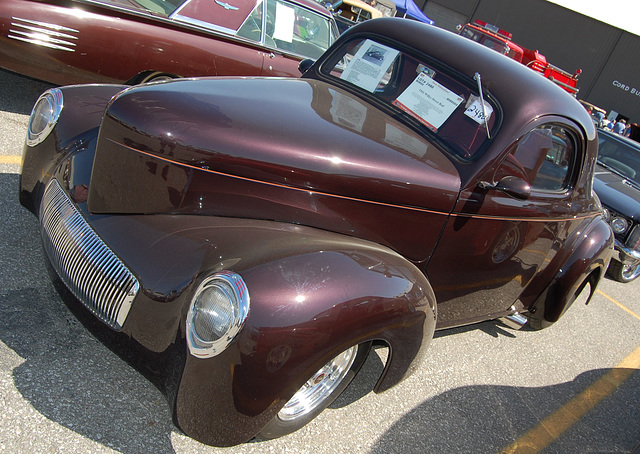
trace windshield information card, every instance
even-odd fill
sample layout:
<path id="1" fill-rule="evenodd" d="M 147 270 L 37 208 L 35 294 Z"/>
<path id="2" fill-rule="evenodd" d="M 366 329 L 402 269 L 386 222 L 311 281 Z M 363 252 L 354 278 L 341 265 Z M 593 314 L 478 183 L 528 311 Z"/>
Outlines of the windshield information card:
<path id="1" fill-rule="evenodd" d="M 373 93 L 380 83 L 395 59 L 399 53 L 399 51 L 375 42 L 371 40 L 366 40 L 354 56 L 340 78 L 348 81 L 361 88 Z"/>
<path id="2" fill-rule="evenodd" d="M 462 102 L 465 99 L 432 79 L 426 72 L 421 72 L 416 78 L 398 98 L 392 103 L 397 107 L 409 114 L 435 132 L 451 115 L 454 111 Z"/>

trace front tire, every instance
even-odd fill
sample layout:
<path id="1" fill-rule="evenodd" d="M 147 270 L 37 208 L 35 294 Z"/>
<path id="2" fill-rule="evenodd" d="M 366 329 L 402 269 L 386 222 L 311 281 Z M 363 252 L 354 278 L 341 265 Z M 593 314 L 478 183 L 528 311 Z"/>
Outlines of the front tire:
<path id="1" fill-rule="evenodd" d="M 606 273 L 615 280 L 624 283 L 628 283 L 636 279 L 640 274 L 640 260 L 633 263 L 634 264 L 626 265 L 616 260 L 612 260 Z"/>
<path id="2" fill-rule="evenodd" d="M 308 379 L 304 384 L 260 433 L 261 437 L 268 439 L 278 438 L 298 430 L 311 421 L 333 402 L 346 388 L 356 375 L 366 359 L 371 347 L 371 342 L 366 342 L 352 347 L 339 354 L 327 363 Z"/>

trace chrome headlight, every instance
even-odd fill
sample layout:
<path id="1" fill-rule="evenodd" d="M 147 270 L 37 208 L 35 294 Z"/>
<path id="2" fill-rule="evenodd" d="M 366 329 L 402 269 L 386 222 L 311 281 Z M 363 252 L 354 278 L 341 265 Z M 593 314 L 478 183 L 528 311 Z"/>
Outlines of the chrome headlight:
<path id="1" fill-rule="evenodd" d="M 234 339 L 244 325 L 248 315 L 250 303 L 249 296 L 245 283 L 239 275 L 229 272 L 221 272 L 210 276 L 201 283 L 194 294 L 188 313 L 186 323 L 187 341 L 190 352 L 195 356 L 205 358 L 214 356 L 222 352 Z"/>
<path id="2" fill-rule="evenodd" d="M 62 91 L 56 88 L 53 88 L 43 93 L 36 102 L 32 110 L 28 125 L 27 137 L 26 142 L 28 146 L 33 147 L 44 141 L 53 129 L 57 122 L 63 107 L 63 98 Z"/>
<path id="3" fill-rule="evenodd" d="M 615 234 L 622 234 L 626 232 L 629 226 L 629 225 L 628 221 L 624 218 L 620 217 L 614 217 L 610 222 L 612 229 Z"/>

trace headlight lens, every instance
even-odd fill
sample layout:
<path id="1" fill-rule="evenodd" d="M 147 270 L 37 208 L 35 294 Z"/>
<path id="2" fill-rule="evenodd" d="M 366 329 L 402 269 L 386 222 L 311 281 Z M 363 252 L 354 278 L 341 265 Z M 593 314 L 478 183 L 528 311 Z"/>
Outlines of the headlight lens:
<path id="1" fill-rule="evenodd" d="M 627 220 L 621 217 L 616 217 L 611 220 L 610 224 L 614 233 L 617 234 L 622 234 L 626 232 L 628 228 L 629 224 L 628 224 Z"/>
<path id="2" fill-rule="evenodd" d="M 29 121 L 26 142 L 28 146 L 32 147 L 44 141 L 53 129 L 58 120 L 63 107 L 63 95 L 60 89 L 55 88 L 46 91 L 40 96 L 33 107 Z"/>
<path id="3" fill-rule="evenodd" d="M 193 297 L 187 316 L 187 341 L 191 354 L 198 357 L 205 358 L 214 356 L 220 353 L 233 341 L 245 322 L 249 311 L 249 295 L 244 282 L 239 275 L 229 272 L 220 272 L 206 279 L 200 284 Z"/>

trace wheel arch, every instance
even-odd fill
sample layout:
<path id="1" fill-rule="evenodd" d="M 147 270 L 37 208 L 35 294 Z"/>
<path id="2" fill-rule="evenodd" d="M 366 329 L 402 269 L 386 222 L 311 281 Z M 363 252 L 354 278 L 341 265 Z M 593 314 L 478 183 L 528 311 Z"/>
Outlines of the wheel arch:
<path id="1" fill-rule="evenodd" d="M 575 235 L 575 240 L 569 256 L 563 259 L 561 264 L 557 268 L 557 273 L 550 283 L 529 307 L 530 321 L 531 326 L 537 329 L 545 328 L 556 322 L 572 304 L 580 292 L 589 284 L 590 288 L 590 293 L 586 303 L 588 304 L 595 291 L 609 264 L 613 250 L 613 234 L 609 226 L 601 217 L 597 217 Z"/>
<path id="2" fill-rule="evenodd" d="M 147 70 L 139 73 L 134 76 L 125 82 L 125 85 L 137 85 L 151 82 L 156 81 L 181 78 L 181 76 L 176 74 L 161 71 Z"/>

